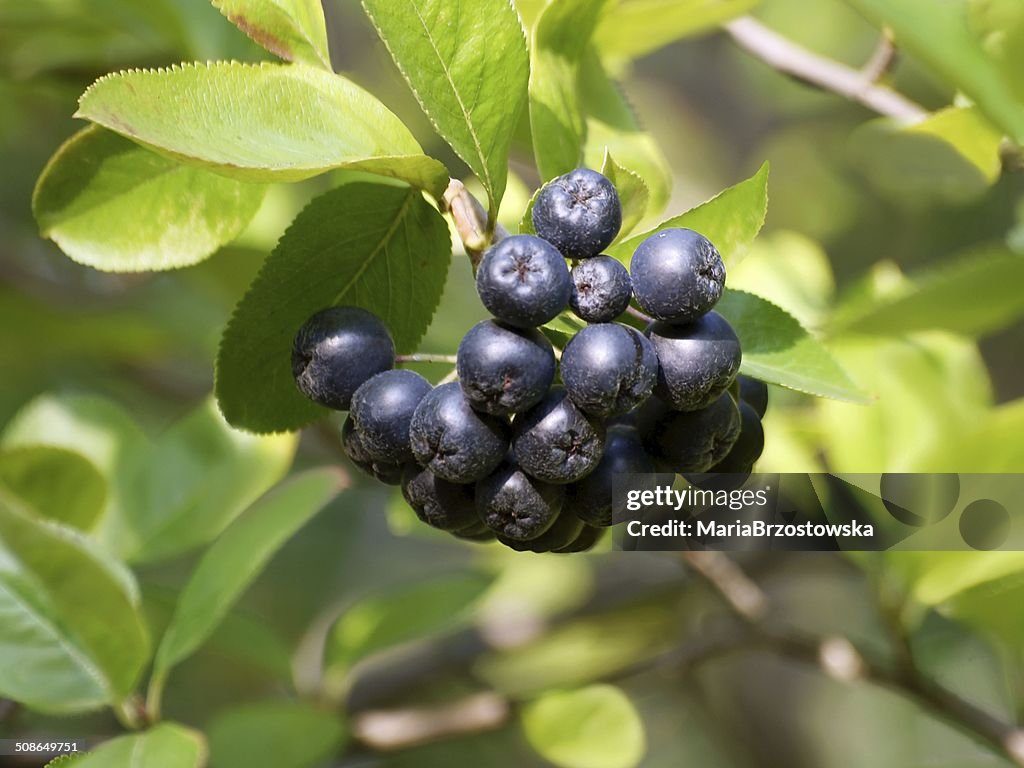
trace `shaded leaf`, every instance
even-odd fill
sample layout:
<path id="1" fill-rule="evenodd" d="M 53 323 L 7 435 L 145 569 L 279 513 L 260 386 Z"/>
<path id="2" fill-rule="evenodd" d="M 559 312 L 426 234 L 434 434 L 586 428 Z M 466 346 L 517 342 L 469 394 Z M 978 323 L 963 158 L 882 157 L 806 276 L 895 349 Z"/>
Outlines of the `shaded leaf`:
<path id="1" fill-rule="evenodd" d="M 0 693 L 36 709 L 54 713 L 77 712 L 120 701 L 131 691 L 148 659 L 149 643 L 139 606 L 137 590 L 130 573 L 71 529 L 35 517 L 0 490 Z"/>
<path id="2" fill-rule="evenodd" d="M 74 768 L 201 768 L 206 765 L 207 750 L 202 734 L 179 725 L 164 723 L 143 733 L 123 736 L 104 743 L 75 761 Z"/>
<path id="3" fill-rule="evenodd" d="M 378 315 L 389 328 L 399 353 L 413 352 L 430 322 L 441 296 L 451 256 L 450 232 L 444 219 L 412 189 L 354 181 L 315 199 L 293 222 L 236 309 L 222 339 L 217 368 L 216 392 L 220 407 L 231 424 L 258 432 L 293 430 L 326 414 L 327 410 L 308 401 L 295 387 L 290 366 L 291 345 L 295 333 L 312 314 L 331 305 L 358 305 Z"/>
<path id="4" fill-rule="evenodd" d="M 852 136 L 850 149 L 852 161 L 876 186 L 896 203 L 913 207 L 923 207 L 935 201 L 948 204 L 963 204 L 979 197 L 997 181 L 1001 173 L 1000 144 L 1002 136 L 976 108 L 948 108 L 908 127 L 888 118 L 871 121 L 857 129 Z"/>
<path id="5" fill-rule="evenodd" d="M 631 768 L 639 764 L 646 749 L 643 724 L 633 704 L 621 690 L 611 685 L 593 685 L 572 691 L 549 693 L 526 705 L 522 713 L 522 723 L 528 741 L 544 758 L 563 768 Z"/>
<path id="6" fill-rule="evenodd" d="M 154 680 L 164 679 L 173 666 L 188 656 L 204 643 L 236 601 L 258 576 L 275 552 L 300 528 L 338 493 L 342 486 L 340 477 L 335 470 L 311 470 L 298 475 L 283 483 L 259 500 L 230 526 L 204 555 L 183 591 L 174 615 L 160 643 L 154 664 Z"/>
<path id="7" fill-rule="evenodd" d="M 576 169 L 583 161 L 583 149 L 587 126 L 579 98 L 578 77 L 579 67 L 606 0 L 551 0 L 541 13 L 534 28 L 531 51 L 529 88 L 530 121 L 535 159 L 542 182 Z"/>
<path id="8" fill-rule="evenodd" d="M 997 125 L 1018 143 L 1024 143 L 1024 104 L 1017 100 L 1012 87 L 997 64 L 987 56 L 980 42 L 969 26 L 966 5 L 960 0 L 845 0 L 875 24 L 892 29 L 897 43 L 953 88 L 963 91 L 993 123 Z"/>
<path id="9" fill-rule="evenodd" d="M 106 271 L 155 271 L 187 266 L 205 259 L 242 232 L 258 211 L 265 191 L 265 186 L 238 181 L 160 156 L 112 132 L 93 126 L 78 132 L 58 150 L 40 176 L 33 199 L 33 211 L 43 235 L 55 241 L 73 260 Z"/>
<path id="10" fill-rule="evenodd" d="M 711 30 L 723 23 L 748 12 L 759 4 L 759 0 L 620 0 L 604 15 L 595 35 L 595 43 L 604 56 L 615 57 L 639 58 L 675 41 Z"/>
<path id="11" fill-rule="evenodd" d="M 480 573 L 466 571 L 448 575 L 362 599 L 347 609 L 338 619 L 332 628 L 325 648 L 324 671 L 328 686 L 334 685 L 341 689 L 351 668 L 361 660 L 378 651 L 430 635 L 450 630 L 468 621 L 473 606 L 492 580 Z"/>
<path id="12" fill-rule="evenodd" d="M 830 332 L 834 334 L 853 333 L 901 337 L 908 333 L 923 330 L 942 330 L 975 337 L 1006 327 L 1024 314 L 1024 299 L 1020 287 L 1024 282 L 1024 257 L 1002 248 L 996 248 L 980 254 L 974 254 L 936 268 L 916 278 L 901 283 L 899 287 L 871 303 L 859 302 L 834 315 Z"/>
<path id="13" fill-rule="evenodd" d="M 88 119 L 171 157 L 208 167 L 222 174 L 249 181 L 298 181 L 338 168 L 360 170 L 405 180 L 439 198 L 448 182 L 447 172 L 439 162 L 426 157 L 405 125 L 375 97 L 344 78 L 307 66 L 219 62 L 207 64 L 187 64 L 167 69 L 123 72 L 102 77 L 82 95 L 76 116 Z"/>
<path id="14" fill-rule="evenodd" d="M 712 199 L 643 233 L 616 244 L 607 250 L 609 254 L 628 264 L 636 248 L 649 236 L 666 228 L 683 227 L 692 229 L 702 234 L 714 243 L 728 266 L 740 259 L 763 226 L 767 212 L 768 197 L 767 186 L 769 168 L 766 162 L 753 177 L 727 189 Z"/>
<path id="15" fill-rule="evenodd" d="M 797 320 L 778 306 L 753 294 L 741 291 L 727 290 L 715 309 L 730 322 L 740 339 L 743 356 L 741 372 L 758 379 L 809 394 L 858 403 L 867 403 L 871 399 L 858 388 L 826 349 L 802 328 Z"/>
<path id="16" fill-rule="evenodd" d="M 490 214 L 494 219 L 506 187 L 508 157 L 511 139 L 526 99 L 529 62 L 523 31 L 515 10 L 504 0 L 462 0 L 456 4 L 444 0 L 363 0 L 364 7 L 424 110 L 440 134 L 477 175 L 488 194 Z"/>
<path id="17" fill-rule="evenodd" d="M 122 511 L 117 530 L 110 530 L 105 539 L 130 561 L 145 562 L 166 559 L 214 540 L 233 520 L 284 476 L 291 464 L 298 443 L 295 435 L 256 436 L 231 429 L 209 398 L 173 425 L 155 440 L 150 451 L 136 457 L 129 470 L 133 504 Z"/>
<path id="18" fill-rule="evenodd" d="M 323 67 L 331 72 L 331 64 L 323 9 L 319 0 L 212 0 L 213 4 L 227 18 L 253 40 L 274 54 L 288 61 L 301 61 Z"/>
<path id="19" fill-rule="evenodd" d="M 88 530 L 102 513 L 106 502 L 107 484 L 99 469 L 81 454 L 61 448 L 38 445 L 28 445 L 0 450 L 0 485 L 5 487 L 36 514 L 51 520 L 82 530 Z"/>
<path id="20" fill-rule="evenodd" d="M 320 765 L 343 749 L 347 736 L 341 715 L 305 704 L 285 701 L 269 701 L 245 705 L 214 717 L 207 730 L 212 764 L 220 768 L 308 768 Z"/>

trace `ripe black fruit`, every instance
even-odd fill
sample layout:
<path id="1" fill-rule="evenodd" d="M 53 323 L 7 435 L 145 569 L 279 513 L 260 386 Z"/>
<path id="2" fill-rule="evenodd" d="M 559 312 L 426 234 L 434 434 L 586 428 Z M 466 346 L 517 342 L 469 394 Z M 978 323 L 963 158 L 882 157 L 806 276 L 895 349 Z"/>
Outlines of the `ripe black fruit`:
<path id="1" fill-rule="evenodd" d="M 642 406 L 638 415 L 638 427 L 646 450 L 676 473 L 697 473 L 706 471 L 726 457 L 737 439 L 740 431 L 740 414 L 735 402 L 728 393 L 724 393 L 711 405 L 700 410 L 686 412 L 672 411 L 662 400 L 652 397 Z"/>
<path id="2" fill-rule="evenodd" d="M 565 491 L 561 486 L 547 484 L 529 477 L 511 461 L 504 461 L 493 473 L 476 485 L 475 503 L 478 516 L 495 533 L 510 539 L 523 541 L 540 536 L 552 525 L 563 504 Z"/>
<path id="3" fill-rule="evenodd" d="M 767 409 L 769 396 L 767 383 L 741 374 L 738 378 L 740 389 L 740 396 L 743 401 L 750 404 L 759 417 L 763 419 Z"/>
<path id="4" fill-rule="evenodd" d="M 574 553 L 587 551 L 595 546 L 605 535 L 606 529 L 585 524 L 583 528 L 574 541 L 567 546 L 554 550 L 557 553 Z"/>
<path id="5" fill-rule="evenodd" d="M 742 359 L 740 343 L 730 324 L 717 312 L 711 312 L 686 325 L 674 325 L 659 321 L 648 327 L 646 333 L 656 352 L 659 363 L 658 380 L 653 393 L 676 410 L 696 410 L 708 406 L 727 390 L 737 375 Z"/>
<path id="6" fill-rule="evenodd" d="M 428 469 L 424 469 L 413 463 L 404 466 L 402 478 L 402 492 L 405 499 L 421 521 L 437 529 L 452 532 L 479 532 L 480 521 L 476 513 L 474 486 L 451 483 L 438 477 Z"/>
<path id="7" fill-rule="evenodd" d="M 628 270 L 618 261 L 611 257 L 601 255 L 581 261 L 571 270 L 572 290 L 569 300 L 570 307 L 577 316 L 589 323 L 601 323 L 610 322 L 625 312 L 632 295 L 632 285 Z"/>
<path id="8" fill-rule="evenodd" d="M 376 461 L 371 458 L 363 446 L 361 436 L 354 426 L 351 415 L 345 421 L 341 431 L 341 439 L 343 450 L 357 468 L 381 482 L 388 485 L 399 485 L 401 481 L 402 469 L 402 464 L 390 462 Z"/>
<path id="9" fill-rule="evenodd" d="M 421 400 L 414 413 L 410 428 L 410 443 L 417 462 L 430 470 L 439 477 L 454 483 L 470 483 L 489 475 L 498 465 L 509 448 L 509 427 L 503 419 L 474 411 L 468 404 L 458 383 L 453 382 L 438 386 Z"/>
<path id="10" fill-rule="evenodd" d="M 556 367 L 554 354 L 550 343 L 538 330 L 512 328 L 493 321 L 483 321 L 472 328 L 461 341 L 457 354 L 457 372 L 464 395 L 472 407 L 478 410 L 498 415 L 520 412 L 530 408 L 541 400 L 553 381 Z"/>
<path id="11" fill-rule="evenodd" d="M 409 432 L 413 414 L 420 402 L 432 389 L 430 383 L 417 373 L 407 370 L 392 370 L 378 374 L 359 387 L 352 397 L 351 420 L 366 454 L 372 461 L 403 463 L 414 459 L 410 445 Z"/>
<path id="12" fill-rule="evenodd" d="M 567 258 L 578 259 L 596 256 L 613 242 L 621 227 L 621 206 L 615 186 L 600 173 L 586 168 L 579 168 L 549 182 L 537 195 L 532 212 L 532 221 L 536 234 L 551 243 Z"/>
<path id="13" fill-rule="evenodd" d="M 651 394 L 658 376 L 658 358 L 652 345 L 640 332 L 628 326 L 612 323 L 590 325 L 578 332 L 566 345 L 561 360 L 561 375 L 569 396 L 576 405 L 591 415 L 605 417 L 624 414 L 640 404 Z"/>
<path id="14" fill-rule="evenodd" d="M 750 404 L 741 400 L 739 406 L 741 421 L 740 434 L 732 448 L 722 461 L 713 466 L 709 471 L 723 473 L 735 473 L 739 474 L 749 472 L 753 465 L 760 457 L 763 451 L 765 438 L 762 424 L 754 407 Z"/>
<path id="15" fill-rule="evenodd" d="M 372 376 L 393 367 L 395 358 L 394 344 L 386 328 L 380 320 L 368 311 L 355 307 L 343 306 L 325 309 L 313 315 L 299 330 L 294 339 L 291 359 L 293 376 L 300 391 L 312 401 L 336 410 L 347 410 L 356 389 Z"/>
<path id="16" fill-rule="evenodd" d="M 613 525 L 613 512 L 623 512 L 625 499 L 615 499 L 613 492 L 615 475 L 648 475 L 656 472 L 655 462 L 642 445 L 639 434 L 632 428 L 612 427 L 608 432 L 602 457 L 597 466 L 590 474 L 567 488 L 566 511 L 571 512 L 590 525 L 604 527 Z"/>
<path id="17" fill-rule="evenodd" d="M 684 323 L 694 320 L 713 308 L 721 296 L 726 276 L 724 264 L 718 251 L 707 238 L 689 229 L 672 228 L 660 231 L 645 239 L 634 252 L 630 268 L 634 294 L 642 309 L 656 319 L 676 323 Z"/>
<path id="18" fill-rule="evenodd" d="M 494 317 L 509 325 L 527 328 L 542 325 L 557 316 L 567 305 L 572 289 L 572 282 L 564 259 L 557 249 L 545 240 L 531 235 L 518 235 L 504 238 L 486 252 L 477 272 L 476 287 L 483 304 Z"/>
<path id="19" fill-rule="evenodd" d="M 584 524 L 578 517 L 566 511 L 564 508 L 556 517 L 554 521 L 546 531 L 538 537 L 525 541 L 520 541 L 499 535 L 497 540 L 516 551 L 529 551 L 538 553 L 549 552 L 566 547 L 573 543 L 582 531 Z"/>
<path id="20" fill-rule="evenodd" d="M 563 388 L 554 388 L 535 407 L 516 418 L 513 424 L 512 446 L 516 462 L 526 473 L 539 480 L 551 483 L 571 483 L 585 476 L 595 468 L 600 460 L 604 445 L 605 428 L 602 423 L 586 414 L 575 405 Z"/>

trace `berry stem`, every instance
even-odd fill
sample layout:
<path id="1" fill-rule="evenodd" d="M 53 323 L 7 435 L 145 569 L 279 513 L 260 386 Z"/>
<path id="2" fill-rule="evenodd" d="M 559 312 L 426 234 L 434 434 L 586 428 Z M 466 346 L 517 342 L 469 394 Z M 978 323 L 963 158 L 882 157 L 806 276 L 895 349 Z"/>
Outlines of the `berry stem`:
<path id="1" fill-rule="evenodd" d="M 456 355 L 415 353 L 406 355 L 397 355 L 395 359 L 397 363 L 437 363 L 454 365 L 456 362 Z"/>
<path id="2" fill-rule="evenodd" d="M 648 323 L 654 322 L 652 318 L 639 310 L 630 305 L 626 307 L 625 313 L 643 322 Z"/>

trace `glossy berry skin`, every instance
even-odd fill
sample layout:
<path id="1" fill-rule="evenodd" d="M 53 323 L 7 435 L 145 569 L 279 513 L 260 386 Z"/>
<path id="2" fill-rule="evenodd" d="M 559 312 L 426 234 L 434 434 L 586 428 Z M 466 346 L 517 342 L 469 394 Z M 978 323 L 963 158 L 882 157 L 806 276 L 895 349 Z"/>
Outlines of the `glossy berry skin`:
<path id="1" fill-rule="evenodd" d="M 688 229 L 671 228 L 657 232 L 646 239 L 638 246 L 631 260 L 630 269 L 634 294 L 640 307 L 653 318 L 673 323 L 686 323 L 696 319 L 713 308 L 721 296 L 725 284 L 726 272 L 722 258 L 712 243 L 700 234 Z"/>
<path id="2" fill-rule="evenodd" d="M 574 515 L 566 511 L 563 506 L 562 512 L 558 514 L 551 526 L 541 536 L 525 541 L 520 541 L 499 535 L 498 540 L 512 549 L 518 551 L 529 551 L 537 553 L 549 552 L 568 546 L 573 543 L 582 531 L 584 523 Z"/>
<path id="3" fill-rule="evenodd" d="M 596 468 L 590 474 L 568 487 L 567 492 L 566 509 L 591 526 L 605 527 L 613 525 L 613 511 L 621 513 L 624 509 L 624 499 L 616 500 L 613 495 L 615 475 L 652 475 L 656 472 L 655 461 L 643 447 L 639 434 L 631 428 L 613 427 L 608 432 L 602 457 Z"/>
<path id="4" fill-rule="evenodd" d="M 555 357 L 550 343 L 537 329 L 517 329 L 492 321 L 483 321 L 472 328 L 461 341 L 457 353 L 457 370 L 460 385 L 467 400 L 474 409 L 496 415 L 515 413 L 529 409 L 543 398 L 554 378 L 556 368 Z"/>
<path id="5" fill-rule="evenodd" d="M 526 328 L 537 327 L 553 319 L 567 306 L 572 290 L 572 284 L 565 260 L 556 248 L 543 239 L 530 235 L 517 235 L 504 238 L 486 252 L 477 271 L 476 286 L 482 303 L 495 318 L 509 325 Z"/>
<path id="6" fill-rule="evenodd" d="M 609 323 L 626 311 L 632 296 L 632 282 L 628 271 L 625 266 L 612 257 L 601 255 L 581 261 L 571 270 L 572 290 L 569 300 L 569 304 L 574 313 L 583 320 L 589 323 Z"/>
<path id="7" fill-rule="evenodd" d="M 428 469 L 424 469 L 413 463 L 404 466 L 401 485 L 403 497 L 421 521 L 437 529 L 452 532 L 478 532 L 480 522 L 476 512 L 474 486 L 451 483 L 438 477 Z"/>
<path id="8" fill-rule="evenodd" d="M 542 401 L 514 420 L 512 446 L 516 462 L 527 474 L 541 481 L 558 484 L 571 483 L 585 476 L 595 468 L 600 460 L 604 447 L 605 429 L 603 423 L 589 416 L 577 407 L 562 388 L 553 388 Z"/>
<path id="9" fill-rule="evenodd" d="M 557 553 L 575 553 L 584 552 L 590 550 L 605 536 L 606 529 L 585 524 L 575 540 L 567 546 L 554 550 Z"/>
<path id="10" fill-rule="evenodd" d="M 356 467 L 366 474 L 387 485 L 399 485 L 401 481 L 402 469 L 402 464 L 389 462 L 375 461 L 368 455 L 363 445 L 361 436 L 355 428 L 351 416 L 345 420 L 341 433 L 341 439 L 343 450 Z"/>
<path id="11" fill-rule="evenodd" d="M 769 396 L 768 387 L 766 383 L 748 376 L 740 375 L 738 378 L 741 400 L 749 404 L 757 414 L 759 418 L 763 419 L 768 407 L 768 400 Z"/>
<path id="12" fill-rule="evenodd" d="M 291 359 L 293 376 L 300 391 L 312 401 L 336 410 L 347 410 L 356 389 L 375 374 L 391 369 L 395 361 L 395 348 L 387 329 L 378 317 L 358 307 L 343 306 L 325 309 L 313 315 L 299 330 L 294 339 Z"/>
<path id="13" fill-rule="evenodd" d="M 726 456 L 709 470 L 711 472 L 740 474 L 749 472 L 753 465 L 760 457 L 764 449 L 765 436 L 762 424 L 755 408 L 748 403 L 741 400 L 739 406 L 741 421 L 741 428 L 739 436 L 732 448 Z"/>
<path id="14" fill-rule="evenodd" d="M 704 473 L 725 458 L 737 440 L 740 430 L 740 414 L 735 402 L 728 393 L 724 393 L 713 403 L 704 409 L 686 412 L 674 411 L 657 398 L 651 398 L 642 406 L 638 415 L 638 427 L 646 450 L 676 473 Z"/>
<path id="15" fill-rule="evenodd" d="M 360 386 L 353 395 L 350 417 L 366 454 L 372 461 L 395 463 L 404 463 L 413 460 L 409 434 L 413 414 L 420 401 L 433 389 L 428 381 L 413 371 L 398 369 L 378 374 Z"/>
<path id="16" fill-rule="evenodd" d="M 674 325 L 662 322 L 653 323 L 645 332 L 656 352 L 659 363 L 657 382 L 653 393 L 677 410 L 697 410 L 708 406 L 730 387 L 739 370 L 742 356 L 739 340 L 728 321 L 716 312 L 710 312 L 692 323 L 685 325 Z"/>
<path id="17" fill-rule="evenodd" d="M 612 323 L 590 325 L 578 332 L 565 346 L 560 365 L 561 375 L 569 396 L 576 405 L 592 416 L 607 417 L 624 414 L 640 404 L 650 396 L 658 377 L 658 358 L 652 345 L 642 333 L 628 326 Z"/>
<path id="18" fill-rule="evenodd" d="M 506 460 L 490 475 L 476 485 L 475 499 L 477 514 L 489 529 L 506 538 L 521 541 L 537 538 L 550 528 L 563 505 L 565 492 L 563 487 L 544 483 L 529 477 L 511 461 Z"/>
<path id="19" fill-rule="evenodd" d="M 586 168 L 579 168 L 549 182 L 537 195 L 532 212 L 532 221 L 536 234 L 556 247 L 568 259 L 583 259 L 596 256 L 613 242 L 621 227 L 622 222 L 620 201 L 614 185 L 602 174 Z"/>
<path id="20" fill-rule="evenodd" d="M 498 466 L 509 448 L 509 427 L 505 421 L 497 417 L 475 411 L 468 404 L 458 383 L 452 382 L 437 387 L 421 400 L 414 413 L 410 427 L 410 444 L 417 462 L 445 480 L 455 483 L 471 483 L 488 475 Z"/>

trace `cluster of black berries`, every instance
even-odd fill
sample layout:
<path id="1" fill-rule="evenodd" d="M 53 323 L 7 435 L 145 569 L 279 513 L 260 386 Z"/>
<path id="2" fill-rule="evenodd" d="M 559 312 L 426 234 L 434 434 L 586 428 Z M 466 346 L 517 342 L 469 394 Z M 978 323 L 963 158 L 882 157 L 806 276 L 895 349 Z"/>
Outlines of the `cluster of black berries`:
<path id="1" fill-rule="evenodd" d="M 612 182 L 593 170 L 579 169 L 547 183 L 535 200 L 532 219 L 537 235 L 507 236 L 486 252 L 477 271 L 477 292 L 493 318 L 475 325 L 463 338 L 456 353 L 458 381 L 433 387 L 416 372 L 394 369 L 394 345 L 383 323 L 367 311 L 349 306 L 327 309 L 311 317 L 295 337 L 292 364 L 298 387 L 313 401 L 349 413 L 341 433 L 344 450 L 356 465 L 385 483 L 401 485 L 405 498 L 423 522 L 462 538 L 482 540 L 494 537 L 516 550 L 569 552 L 589 549 L 613 521 L 613 478 L 620 474 L 748 473 L 764 446 L 760 420 L 768 403 L 765 384 L 738 375 L 741 344 L 727 321 L 712 309 L 724 290 L 725 270 L 720 254 L 706 238 L 688 229 L 663 229 L 642 242 L 633 255 L 630 271 L 603 252 L 622 227 L 620 202 Z M 552 345 L 538 328 L 568 308 L 588 324 L 566 344 L 558 365 Z M 614 321 L 626 312 L 632 298 L 654 320 L 644 332 Z"/>

